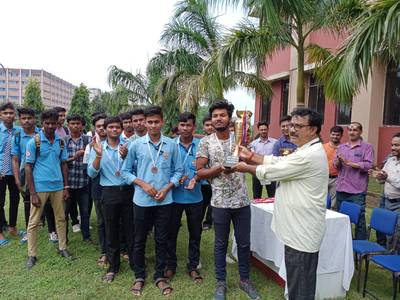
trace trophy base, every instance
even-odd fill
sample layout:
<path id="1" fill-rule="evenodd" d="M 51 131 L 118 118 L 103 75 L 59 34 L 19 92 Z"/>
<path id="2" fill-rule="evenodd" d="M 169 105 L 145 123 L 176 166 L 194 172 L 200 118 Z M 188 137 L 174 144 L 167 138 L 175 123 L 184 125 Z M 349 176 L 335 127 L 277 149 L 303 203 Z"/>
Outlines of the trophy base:
<path id="1" fill-rule="evenodd" d="M 227 156 L 225 160 L 223 166 L 226 168 L 231 168 L 237 164 L 239 163 L 239 157 L 237 156 Z"/>

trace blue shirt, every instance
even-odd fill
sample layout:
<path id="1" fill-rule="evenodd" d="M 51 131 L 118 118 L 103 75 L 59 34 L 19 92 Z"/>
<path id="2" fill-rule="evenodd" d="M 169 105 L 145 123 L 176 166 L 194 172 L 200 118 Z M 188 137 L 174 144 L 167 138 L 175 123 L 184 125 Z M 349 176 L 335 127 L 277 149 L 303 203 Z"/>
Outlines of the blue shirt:
<path id="1" fill-rule="evenodd" d="M 134 134 L 130 137 L 128 139 L 123 131 L 122 134 L 120 136 L 120 140 L 122 144 L 128 144 L 128 145 L 134 141 L 137 138 L 136 134 Z"/>
<path id="2" fill-rule="evenodd" d="M 158 191 L 166 187 L 169 183 L 173 183 L 175 187 L 179 186 L 179 181 L 183 174 L 182 168 L 179 162 L 176 142 L 169 138 L 162 135 L 160 140 L 156 145 L 152 142 L 147 134 L 137 139 L 130 144 L 127 156 L 123 165 L 122 172 L 126 182 L 130 184 L 137 178 L 151 185 Z M 173 202 L 172 197 L 172 191 L 169 191 L 163 201 L 159 202 L 149 195 L 140 187 L 136 186 L 133 200 L 136 205 L 144 207 L 148 207 L 171 204 Z M 156 161 L 157 173 L 151 171 L 153 164 L 152 158 Z M 161 146 L 160 154 L 157 160 L 155 159 Z"/>
<path id="3" fill-rule="evenodd" d="M 11 154 L 9 157 L 5 158 L 5 150 L 7 142 L 7 138 L 9 137 L 8 130 L 8 128 L 4 125 L 3 121 L 0 125 L 0 170 L 2 170 L 4 159 L 8 159 L 10 163 L 9 162 L 9 167 L 6 171 L 4 175 L 12 175 L 12 171 Z M 19 132 L 20 128 L 15 126 L 13 126 L 12 131 L 12 135 L 14 135 L 18 130 Z M 11 150 L 12 148 L 12 143 L 11 145 Z"/>
<path id="4" fill-rule="evenodd" d="M 97 171 L 93 166 L 93 162 L 96 157 L 96 151 L 92 148 L 90 153 L 88 167 L 88 175 L 92 178 L 94 178 L 100 174 L 100 186 L 122 186 L 126 184 L 122 176 L 116 176 L 117 171 L 121 172 L 123 161 L 119 154 L 119 147 L 113 148 L 108 144 L 107 140 L 102 142 L 103 151 L 102 156 L 100 163 L 100 167 Z M 121 140 L 119 146 L 123 145 Z"/>
<path id="5" fill-rule="evenodd" d="M 25 155 L 27 147 L 28 142 L 34 137 L 34 135 L 40 132 L 39 128 L 35 127 L 33 135 L 30 135 L 26 134 L 23 128 L 20 128 L 19 133 L 19 138 L 18 136 L 17 138 L 15 133 L 12 139 L 12 144 L 11 155 L 13 156 L 17 156 L 20 164 L 20 169 L 24 168 L 25 162 Z"/>
<path id="6" fill-rule="evenodd" d="M 193 189 L 194 190 L 189 190 L 185 189 L 191 179 L 197 174 L 196 165 L 196 154 L 198 145 L 200 140 L 196 138 L 193 138 L 191 145 L 187 148 L 179 142 L 179 137 L 173 140 L 177 144 L 178 152 L 178 157 L 179 161 L 183 168 L 183 176 L 188 176 L 188 178 L 183 184 L 178 186 L 173 189 L 173 200 L 175 203 L 188 204 L 201 202 L 203 199 L 201 191 L 201 184 L 197 183 Z"/>
<path id="7" fill-rule="evenodd" d="M 64 186 L 63 177 L 61 169 L 61 163 L 67 160 L 68 156 L 66 148 L 61 151 L 60 143 L 60 139 L 56 133 L 52 145 L 46 137 L 43 131 L 39 132 L 41 141 L 39 154 L 36 158 L 36 145 L 34 137 L 27 143 L 26 152 L 26 163 L 29 163 L 33 165 L 33 178 L 36 192 L 50 192 L 63 190 Z"/>
<path id="8" fill-rule="evenodd" d="M 282 154 L 280 152 L 281 149 L 285 148 L 290 149 L 294 151 L 297 147 L 296 145 L 289 140 L 286 139 L 285 136 L 281 136 L 275 143 L 273 148 L 272 155 L 275 156 L 282 156 Z"/>

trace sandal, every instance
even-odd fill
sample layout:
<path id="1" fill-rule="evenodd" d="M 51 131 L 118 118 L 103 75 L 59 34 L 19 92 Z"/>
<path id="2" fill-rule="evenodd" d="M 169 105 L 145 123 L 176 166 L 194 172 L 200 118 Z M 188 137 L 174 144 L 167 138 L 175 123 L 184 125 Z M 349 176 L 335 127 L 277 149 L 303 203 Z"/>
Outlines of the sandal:
<path id="1" fill-rule="evenodd" d="M 108 264 L 108 260 L 106 255 L 102 255 L 98 258 L 97 262 L 98 266 L 103 267 L 107 265 Z"/>
<path id="2" fill-rule="evenodd" d="M 200 276 L 199 272 L 196 270 L 192 270 L 188 272 L 189 277 L 196 283 L 198 284 L 202 284 L 203 283 L 203 279 L 202 276 Z"/>
<path id="3" fill-rule="evenodd" d="M 0 241 L 0 247 L 6 246 L 11 242 L 9 240 L 5 239 L 1 240 Z"/>
<path id="4" fill-rule="evenodd" d="M 133 283 L 131 288 L 130 291 L 131 291 L 133 295 L 138 296 L 142 296 L 143 292 L 143 289 L 145 284 L 145 280 L 143 279 L 136 279 Z M 138 284 L 140 284 L 140 287 L 134 287 Z"/>
<path id="5" fill-rule="evenodd" d="M 165 278 L 161 278 L 157 280 L 156 280 L 155 284 L 160 290 L 163 296 L 168 296 L 172 294 L 173 289 L 168 282 L 169 281 Z"/>
<path id="6" fill-rule="evenodd" d="M 110 283 L 114 281 L 116 274 L 117 273 L 111 272 L 107 272 L 103 277 L 103 279 L 102 277 L 103 282 L 108 283 Z"/>
<path id="7" fill-rule="evenodd" d="M 176 271 L 172 269 L 169 269 L 167 268 L 164 273 L 164 277 L 168 278 L 170 280 L 173 278 L 176 273 Z"/>

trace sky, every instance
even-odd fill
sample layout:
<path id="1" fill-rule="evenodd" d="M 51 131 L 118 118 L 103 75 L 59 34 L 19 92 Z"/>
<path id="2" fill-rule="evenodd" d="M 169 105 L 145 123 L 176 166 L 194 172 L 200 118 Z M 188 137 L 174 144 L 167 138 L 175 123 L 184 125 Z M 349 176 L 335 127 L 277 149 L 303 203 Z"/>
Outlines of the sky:
<path id="1" fill-rule="evenodd" d="M 144 71 L 150 58 L 162 48 L 159 42 L 159 38 L 164 26 L 171 18 L 176 0 L 94 0 L 13 0 L 1 2 L 1 23 L 8 26 L 2 26 L 0 38 L 0 63 L 9 68 L 22 68 L 43 69 L 77 86 L 82 82 L 90 88 L 99 88 L 103 90 L 110 90 L 107 81 L 107 70 L 112 64 L 129 72 Z M 246 107 L 254 110 L 254 95 L 244 90 L 238 90 L 227 93 L 226 98 L 234 103 L 236 107 L 242 109 Z M 218 12 L 219 20 L 225 26 L 232 27 L 242 18 L 243 12 L 239 9 Z"/>

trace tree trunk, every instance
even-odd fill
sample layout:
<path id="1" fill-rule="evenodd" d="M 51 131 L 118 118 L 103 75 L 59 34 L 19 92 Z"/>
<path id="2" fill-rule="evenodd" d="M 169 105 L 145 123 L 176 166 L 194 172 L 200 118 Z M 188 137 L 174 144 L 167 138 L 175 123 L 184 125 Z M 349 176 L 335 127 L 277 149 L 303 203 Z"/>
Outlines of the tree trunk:
<path id="1" fill-rule="evenodd" d="M 306 106 L 305 105 L 305 92 L 304 71 L 304 63 L 305 57 L 304 44 L 304 40 L 302 24 L 299 22 L 297 25 L 298 44 L 298 48 L 297 50 L 298 54 L 297 63 L 297 92 L 296 96 L 297 102 L 297 106 L 302 107 Z"/>

